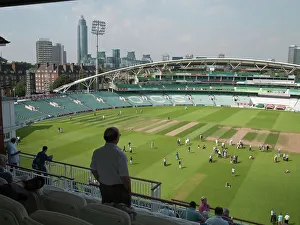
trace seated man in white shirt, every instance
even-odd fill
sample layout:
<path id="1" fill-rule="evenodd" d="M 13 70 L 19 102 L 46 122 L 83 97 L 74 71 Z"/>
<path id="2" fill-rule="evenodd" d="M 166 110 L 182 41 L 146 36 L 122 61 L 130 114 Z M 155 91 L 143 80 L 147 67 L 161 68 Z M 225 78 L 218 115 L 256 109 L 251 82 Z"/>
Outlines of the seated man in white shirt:
<path id="1" fill-rule="evenodd" d="M 215 210 L 215 216 L 211 217 L 212 218 L 207 219 L 205 223 L 208 225 L 229 225 L 229 223 L 223 219 L 222 218 L 223 212 L 223 208 L 221 207 L 216 207 Z"/>
<path id="2" fill-rule="evenodd" d="M 132 205 L 131 204 L 131 181 L 129 175 L 127 162 L 127 158 L 123 151 L 116 145 L 119 141 L 120 135 L 119 130 L 115 127 L 110 127 L 105 130 L 104 134 L 104 138 L 106 142 L 104 146 L 99 148 L 94 151 L 90 168 L 91 168 L 93 174 L 96 179 L 100 184 L 100 188 L 102 199 L 102 203 L 123 203 L 128 206 Z"/>

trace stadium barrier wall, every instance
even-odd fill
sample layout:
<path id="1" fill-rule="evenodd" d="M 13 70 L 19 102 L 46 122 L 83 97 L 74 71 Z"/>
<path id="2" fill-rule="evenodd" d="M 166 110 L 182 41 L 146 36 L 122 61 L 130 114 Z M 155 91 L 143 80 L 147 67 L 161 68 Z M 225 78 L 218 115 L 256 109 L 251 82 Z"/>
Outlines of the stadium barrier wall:
<path id="1" fill-rule="evenodd" d="M 83 167 L 61 162 L 55 161 L 49 161 L 51 162 L 46 162 L 46 166 L 48 173 L 73 179 L 77 183 L 88 184 L 92 183 L 96 183 L 91 172 L 90 168 Z M 161 188 L 162 184 L 161 182 L 144 179 L 141 178 L 131 177 L 131 181 L 132 191 L 136 193 L 148 196 L 159 198 L 161 197 Z M 28 166 L 26 167 L 31 167 L 33 159 L 35 158 L 35 155 L 26 153 L 21 153 L 20 156 L 21 165 Z"/>

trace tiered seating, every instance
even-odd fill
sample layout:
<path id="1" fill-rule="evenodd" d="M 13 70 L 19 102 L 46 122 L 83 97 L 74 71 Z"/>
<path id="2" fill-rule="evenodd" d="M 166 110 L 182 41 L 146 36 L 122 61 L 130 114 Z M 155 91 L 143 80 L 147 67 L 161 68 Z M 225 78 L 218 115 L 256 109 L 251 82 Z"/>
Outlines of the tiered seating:
<path id="1" fill-rule="evenodd" d="M 142 98 L 142 96 L 137 94 L 123 93 L 119 93 L 119 95 L 125 98 L 128 103 L 134 106 L 151 106 L 152 104 L 147 100 Z"/>
<path id="2" fill-rule="evenodd" d="M 260 104 L 268 104 L 277 106 L 278 105 L 283 105 L 292 108 L 294 108 L 297 102 L 297 99 L 292 99 L 294 98 L 288 99 L 275 98 L 259 97 L 251 97 L 251 100 L 255 105 Z"/>
<path id="3" fill-rule="evenodd" d="M 78 100 L 84 105 L 94 110 L 99 109 L 106 109 L 112 107 L 107 104 L 106 103 L 97 101 L 97 99 L 91 94 L 70 94 L 72 95 L 68 95 L 73 99 Z"/>
<path id="4" fill-rule="evenodd" d="M 15 104 L 15 113 L 17 120 L 17 122 L 22 122 L 28 120 L 36 120 L 41 118 L 46 117 L 46 115 L 38 111 L 32 111 L 26 108 L 25 109 L 26 102 L 23 103 L 25 104 L 21 103 Z"/>
<path id="5" fill-rule="evenodd" d="M 216 95 L 215 93 L 214 98 L 215 96 L 215 100 L 214 100 L 217 106 L 231 106 L 236 104 L 234 100 L 233 101 L 233 96 L 231 95 Z"/>
<path id="6" fill-rule="evenodd" d="M 83 105 L 78 104 L 72 101 L 73 100 L 67 97 L 63 97 L 61 98 L 56 98 L 51 101 L 58 103 L 57 104 L 65 106 L 65 110 L 66 109 L 72 112 L 78 112 L 91 110 L 91 109 Z"/>
<path id="7" fill-rule="evenodd" d="M 203 105 L 210 106 L 214 106 L 214 102 L 211 99 L 208 94 L 195 93 L 191 93 L 192 98 L 194 103 L 197 105 Z"/>
<path id="8" fill-rule="evenodd" d="M 59 114 L 66 114 L 71 113 L 63 108 L 57 107 L 55 107 L 49 104 L 51 103 L 43 100 L 37 100 L 35 101 L 27 101 L 28 104 L 33 106 L 37 108 L 39 111 L 45 113 L 45 114 L 55 116 Z"/>
<path id="9" fill-rule="evenodd" d="M 130 89 L 130 88 L 135 89 L 140 89 L 140 86 L 137 84 L 116 84 L 117 87 L 121 89 L 125 88 Z"/>
<path id="10" fill-rule="evenodd" d="M 169 99 L 168 101 L 169 97 L 166 95 L 154 93 L 150 93 L 152 94 L 147 94 L 145 95 L 150 102 L 151 102 L 153 106 L 161 106 L 163 105 L 168 106 L 172 105 L 172 103 Z"/>
<path id="11" fill-rule="evenodd" d="M 191 97 L 183 94 L 178 93 L 180 94 L 172 93 L 168 93 L 167 94 L 170 98 L 170 100 L 173 104 L 178 105 L 193 105 L 193 101 L 188 98 Z"/>
<path id="12" fill-rule="evenodd" d="M 110 105 L 114 107 L 127 107 L 131 106 L 130 104 L 124 101 L 120 100 L 120 96 L 118 94 L 111 92 L 94 92 L 93 95 L 97 97 L 101 98 Z"/>

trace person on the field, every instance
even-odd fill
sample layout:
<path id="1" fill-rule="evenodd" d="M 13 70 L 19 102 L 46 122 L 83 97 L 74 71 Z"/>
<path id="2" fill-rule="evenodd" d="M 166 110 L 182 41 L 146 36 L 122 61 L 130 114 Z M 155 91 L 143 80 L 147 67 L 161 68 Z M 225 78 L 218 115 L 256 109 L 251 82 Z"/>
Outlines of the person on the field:
<path id="1" fill-rule="evenodd" d="M 212 163 L 213 162 L 213 158 L 212 154 L 210 154 L 209 159 L 209 163 Z"/>
<path id="2" fill-rule="evenodd" d="M 128 142 L 128 148 L 132 147 L 131 146 L 131 142 Z"/>
<path id="3" fill-rule="evenodd" d="M 170 120 L 170 116 L 169 115 L 167 119 Z"/>
<path id="4" fill-rule="evenodd" d="M 132 166 L 132 160 L 133 160 L 131 156 L 130 158 L 130 163 Z"/>
<path id="5" fill-rule="evenodd" d="M 104 114 L 102 117 L 103 121 L 105 118 Z"/>
<path id="6" fill-rule="evenodd" d="M 288 213 L 286 213 L 285 217 L 284 215 L 284 220 L 285 224 L 288 224 L 290 219 L 290 217 Z"/>
<path id="7" fill-rule="evenodd" d="M 275 155 L 274 158 L 274 163 L 277 163 L 278 161 L 277 155 Z"/>
<path id="8" fill-rule="evenodd" d="M 181 145 L 181 141 L 179 137 L 177 140 L 177 145 L 180 146 Z"/>
<path id="9" fill-rule="evenodd" d="M 281 212 L 278 216 L 278 225 L 282 225 L 283 219 L 282 213 Z"/>
<path id="10" fill-rule="evenodd" d="M 129 150 L 129 152 L 132 153 L 132 147 L 130 145 Z"/>
<path id="11" fill-rule="evenodd" d="M 164 166 L 166 167 L 167 165 L 167 161 L 165 156 L 163 159 Z"/>
<path id="12" fill-rule="evenodd" d="M 231 147 L 233 144 L 233 140 L 231 138 L 229 143 Z"/>
<path id="13" fill-rule="evenodd" d="M 201 148 L 201 146 L 199 145 L 197 147 L 199 151 Z"/>
<path id="14" fill-rule="evenodd" d="M 200 136 L 200 141 L 204 140 L 203 139 L 203 135 L 201 133 L 200 135 L 199 138 Z"/>
<path id="15" fill-rule="evenodd" d="M 191 147 L 189 145 L 188 147 L 188 151 L 190 154 L 191 150 Z"/>
<path id="16" fill-rule="evenodd" d="M 179 154 L 180 153 L 176 152 L 176 156 L 175 154 L 177 160 L 181 159 L 179 158 Z"/>
<path id="17" fill-rule="evenodd" d="M 202 149 L 206 149 L 206 146 L 204 145 L 203 144 Z"/>
<path id="18" fill-rule="evenodd" d="M 182 164 L 181 160 L 178 161 L 179 166 L 180 170 L 182 168 Z"/>
<path id="19" fill-rule="evenodd" d="M 229 182 L 226 182 L 225 185 L 226 188 L 231 188 L 231 186 Z"/>
<path id="20" fill-rule="evenodd" d="M 154 141 L 151 141 L 151 147 L 153 150 L 154 146 Z"/>
<path id="21" fill-rule="evenodd" d="M 277 221 L 277 217 L 275 211 L 272 216 L 271 214 L 271 217 L 270 222 L 274 225 L 275 225 Z"/>
<path id="22" fill-rule="evenodd" d="M 218 139 L 215 140 L 216 146 L 218 146 Z"/>
<path id="23" fill-rule="evenodd" d="M 221 145 L 222 149 L 226 148 L 225 147 L 225 143 L 223 141 Z"/>
<path id="24" fill-rule="evenodd" d="M 21 138 L 18 136 L 17 135 L 16 141 L 17 145 L 21 142 Z"/>
<path id="25" fill-rule="evenodd" d="M 124 152 L 126 152 L 126 146 L 124 144 L 123 151 Z"/>
<path id="26" fill-rule="evenodd" d="M 102 198 L 102 203 L 116 203 L 114 204 L 122 203 L 128 206 L 131 206 L 131 180 L 129 175 L 127 162 L 127 158 L 124 152 L 117 145 L 121 136 L 119 130 L 115 127 L 110 127 L 105 130 L 104 135 L 105 145 L 95 150 L 93 154 L 91 163 L 90 167 L 95 178 L 100 184 L 100 190 Z"/>
<path id="27" fill-rule="evenodd" d="M 232 168 L 231 172 L 233 177 L 234 175 L 235 177 L 235 168 Z"/>
<path id="28" fill-rule="evenodd" d="M 218 150 L 218 157 L 221 158 L 222 158 L 222 155 L 220 150 Z"/>
<path id="29" fill-rule="evenodd" d="M 69 120 L 72 120 L 72 116 L 69 116 Z"/>
<path id="30" fill-rule="evenodd" d="M 252 151 L 252 145 L 249 146 L 249 151 Z"/>
<path id="31" fill-rule="evenodd" d="M 278 148 L 277 153 L 278 157 L 282 156 L 281 155 L 281 150 L 279 149 Z"/>

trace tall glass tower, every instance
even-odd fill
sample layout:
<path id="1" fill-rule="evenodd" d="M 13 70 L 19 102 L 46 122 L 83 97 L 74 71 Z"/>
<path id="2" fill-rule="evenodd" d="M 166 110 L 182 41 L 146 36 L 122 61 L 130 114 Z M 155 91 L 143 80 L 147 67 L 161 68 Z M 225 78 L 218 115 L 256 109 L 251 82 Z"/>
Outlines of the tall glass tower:
<path id="1" fill-rule="evenodd" d="M 88 38 L 86 21 L 82 15 L 78 22 L 77 31 L 77 59 L 78 63 L 82 63 L 87 56 L 88 52 Z"/>

